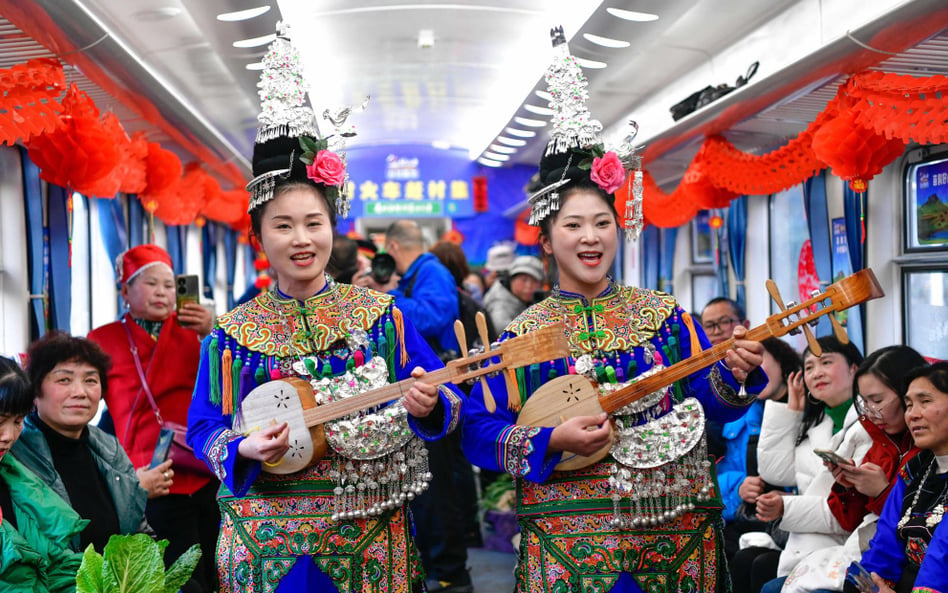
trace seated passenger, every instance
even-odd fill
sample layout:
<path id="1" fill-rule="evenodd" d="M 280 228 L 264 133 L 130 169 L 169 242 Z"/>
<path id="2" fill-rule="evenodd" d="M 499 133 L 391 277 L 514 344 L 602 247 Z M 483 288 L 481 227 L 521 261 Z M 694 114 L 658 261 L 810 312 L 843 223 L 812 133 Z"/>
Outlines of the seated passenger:
<path id="1" fill-rule="evenodd" d="M 829 500 L 831 510 L 844 529 L 855 530 L 868 512 L 880 515 L 900 466 L 918 452 L 906 427 L 903 399 L 906 386 L 903 380 L 909 371 L 928 364 L 920 354 L 908 346 L 898 345 L 880 349 L 870 354 L 860 366 L 856 374 L 858 393 L 854 401 L 860 414 L 859 421 L 874 441 L 860 465 L 839 464 L 830 467 L 837 481 Z"/>
<path id="2" fill-rule="evenodd" d="M 948 495 L 948 363 L 940 362 L 912 370 L 906 375 L 905 418 L 908 429 L 921 451 L 902 468 L 890 492 L 879 520 L 876 533 L 860 563 L 872 576 L 881 593 L 935 592 L 948 590 L 948 532 L 945 528 L 937 529 L 942 520 Z M 857 591 L 851 583 L 847 583 L 844 591 Z"/>
<path id="3" fill-rule="evenodd" d="M 844 543 L 849 534 L 832 514 L 827 499 L 834 483 L 833 476 L 813 450 L 828 449 L 859 464 L 871 445 L 871 439 L 857 420 L 856 411 L 852 406 L 855 373 L 864 358 L 852 343 L 842 344 L 834 336 L 818 338 L 823 353 L 817 357 L 808 348 L 805 352 L 803 378 L 797 372 L 790 377 L 787 404 L 770 401 L 766 402 L 758 450 L 759 472 L 764 481 L 779 486 L 796 486 L 800 494 L 786 496 L 776 492 L 766 492 L 757 498 L 757 515 L 760 520 L 771 521 L 781 517 L 781 528 L 789 533 L 788 541 L 780 557 L 776 576 L 780 577 L 765 584 L 761 590 L 765 593 L 775 593 L 781 589 L 783 582 L 798 563 L 811 554 Z"/>
<path id="4" fill-rule="evenodd" d="M 36 408 L 25 419 L 21 437 L 12 450 L 13 455 L 36 475 L 89 523 L 72 545 L 80 552 L 91 543 L 101 554 L 111 535 L 150 532 L 144 515 L 147 493 L 140 485 L 134 468 L 116 438 L 89 424 L 96 413 L 106 385 L 109 357 L 93 342 L 61 332 L 52 332 L 28 347 L 28 369 Z M 171 485 L 172 474 L 167 461 L 164 466 L 149 470 L 152 478 L 163 481 L 164 489 Z"/>
<path id="5" fill-rule="evenodd" d="M 0 589 L 7 591 L 27 591 L 31 593 L 69 593 L 76 590 L 76 575 L 83 556 L 70 548 L 70 541 L 81 532 L 87 523 L 29 470 L 12 456 L 7 454 L 20 435 L 24 418 L 33 407 L 33 398 L 26 375 L 13 361 L 0 357 L 0 512 Z"/>

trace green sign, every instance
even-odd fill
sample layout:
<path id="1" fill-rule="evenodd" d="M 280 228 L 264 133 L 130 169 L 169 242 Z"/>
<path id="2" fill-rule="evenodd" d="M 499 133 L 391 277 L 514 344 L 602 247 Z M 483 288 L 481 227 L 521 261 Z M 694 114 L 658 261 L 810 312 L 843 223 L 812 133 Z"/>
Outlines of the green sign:
<path id="1" fill-rule="evenodd" d="M 368 202 L 364 203 L 364 210 L 366 215 L 392 217 L 433 216 L 437 216 L 442 215 L 443 207 L 442 203 L 433 201 L 415 202 L 407 202 L 403 201 L 393 202 L 383 202 Z"/>

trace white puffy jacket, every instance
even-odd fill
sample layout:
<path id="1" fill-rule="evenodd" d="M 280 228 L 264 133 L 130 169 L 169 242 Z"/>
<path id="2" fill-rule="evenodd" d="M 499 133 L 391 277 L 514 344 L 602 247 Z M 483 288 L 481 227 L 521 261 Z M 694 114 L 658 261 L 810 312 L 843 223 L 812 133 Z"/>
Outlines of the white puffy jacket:
<path id="1" fill-rule="evenodd" d="M 789 410 L 786 403 L 766 401 L 757 453 L 760 478 L 768 483 L 779 486 L 796 486 L 800 494 L 784 497 L 784 512 L 780 527 L 790 533 L 787 544 L 779 559 L 778 576 L 786 576 L 801 559 L 818 550 L 844 544 L 849 534 L 839 524 L 831 512 L 827 500 L 834 482 L 831 472 L 824 466 L 822 460 L 812 452 L 814 448 L 830 449 L 859 465 L 872 443 L 872 439 L 859 422 L 855 408 L 851 408 L 846 416 L 843 429 L 833 435 L 833 420 L 826 415 L 819 424 L 811 426 L 805 439 L 798 445 L 794 445 L 802 424 L 803 413 Z"/>

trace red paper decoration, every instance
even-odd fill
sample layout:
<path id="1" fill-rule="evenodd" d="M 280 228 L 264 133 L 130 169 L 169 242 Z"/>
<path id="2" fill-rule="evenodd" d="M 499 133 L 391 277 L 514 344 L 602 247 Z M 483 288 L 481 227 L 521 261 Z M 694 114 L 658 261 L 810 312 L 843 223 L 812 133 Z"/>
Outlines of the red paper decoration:
<path id="1" fill-rule="evenodd" d="M 62 66 L 57 59 L 43 58 L 28 61 L 6 69 L 0 69 L 0 88 L 2 92 L 0 99 L 0 143 L 12 145 L 19 139 L 25 143 L 30 141 L 34 136 L 55 131 L 63 124 L 59 116 L 62 107 L 57 99 L 66 87 Z"/>
<path id="2" fill-rule="evenodd" d="M 900 156 L 904 151 L 905 143 L 899 138 L 887 139 L 873 130 L 860 126 L 857 122 L 858 114 L 850 109 L 843 109 L 814 133 L 812 143 L 815 155 L 832 169 L 833 174 L 847 181 L 852 190 L 858 192 L 866 191 L 868 182 L 886 166 Z"/>

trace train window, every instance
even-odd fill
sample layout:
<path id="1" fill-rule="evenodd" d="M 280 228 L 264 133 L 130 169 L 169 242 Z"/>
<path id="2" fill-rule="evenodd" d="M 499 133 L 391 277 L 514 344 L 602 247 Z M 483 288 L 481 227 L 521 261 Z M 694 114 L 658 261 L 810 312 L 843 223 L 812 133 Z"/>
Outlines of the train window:
<path id="1" fill-rule="evenodd" d="M 808 270 L 812 268 L 812 252 L 810 245 L 802 185 L 796 185 L 786 190 L 773 194 L 770 199 L 770 276 L 777 285 L 784 300 L 800 301 L 800 269 Z M 771 301 L 771 314 L 777 311 L 776 305 Z"/>
<path id="2" fill-rule="evenodd" d="M 943 153 L 941 157 L 910 165 L 907 169 L 905 179 L 906 184 L 904 205 L 905 217 L 904 247 L 906 252 L 919 251 L 942 250 L 948 247 L 948 160 Z"/>
<path id="3" fill-rule="evenodd" d="M 948 266 L 939 269 L 929 268 L 903 268 L 904 343 L 916 349 L 924 355 L 941 359 L 948 359 L 948 298 Z"/>
<path id="4" fill-rule="evenodd" d="M 72 199 L 73 209 L 72 213 L 71 260 L 70 272 L 72 277 L 71 292 L 70 327 L 60 329 L 67 329 L 74 335 L 86 335 L 92 328 L 91 322 L 92 318 L 91 309 L 92 305 L 91 292 L 91 283 L 84 280 L 90 278 L 91 270 L 91 256 L 89 206 L 89 200 L 85 197 L 78 193 L 73 193 Z"/>

